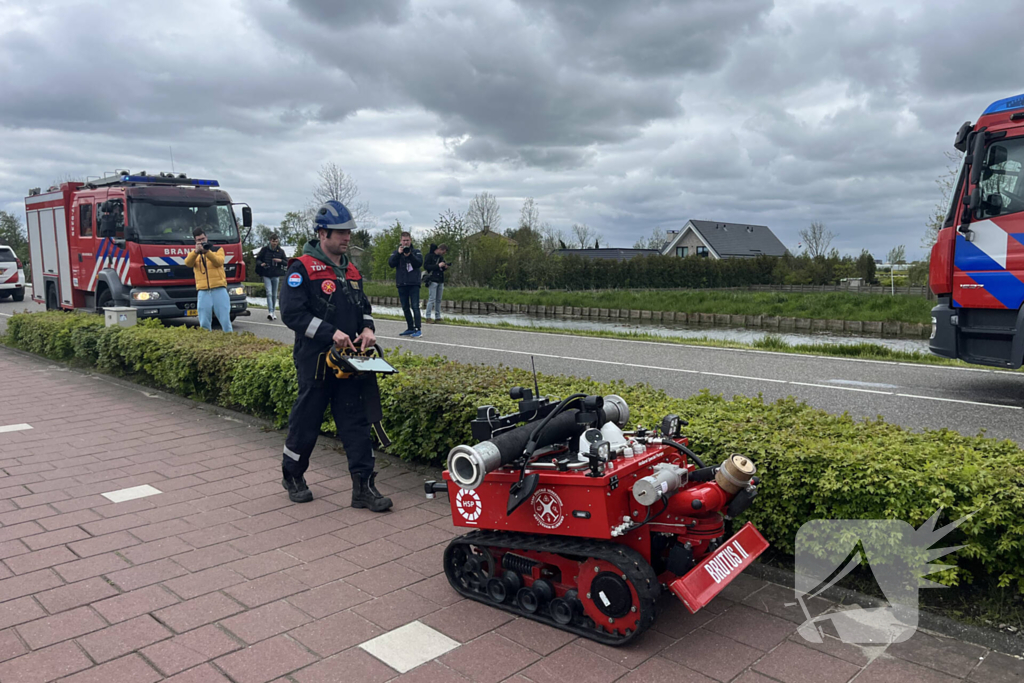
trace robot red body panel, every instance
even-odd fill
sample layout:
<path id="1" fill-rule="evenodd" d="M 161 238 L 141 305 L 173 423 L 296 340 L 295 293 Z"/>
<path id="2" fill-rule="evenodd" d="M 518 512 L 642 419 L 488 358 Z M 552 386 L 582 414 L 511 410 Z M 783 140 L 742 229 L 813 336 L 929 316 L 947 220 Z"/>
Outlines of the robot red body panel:
<path id="1" fill-rule="evenodd" d="M 654 622 L 656 597 L 668 589 L 693 613 L 707 604 L 769 546 L 749 522 L 733 535 L 725 528 L 755 500 L 758 482 L 752 461 L 735 454 L 719 465 L 705 466 L 678 432 L 683 421 L 667 415 L 658 429 L 621 432 L 630 412 L 622 398 L 575 395 L 555 405 L 518 386 L 510 393 L 520 401 L 520 412 L 498 417 L 493 406 L 480 407 L 472 432 L 482 442 L 452 449 L 443 483 L 427 482 L 426 492 L 447 491 L 454 525 L 477 530 L 452 540 L 445 554 L 445 571 L 451 585 L 462 595 L 604 643 L 618 645 L 630 641 Z"/>

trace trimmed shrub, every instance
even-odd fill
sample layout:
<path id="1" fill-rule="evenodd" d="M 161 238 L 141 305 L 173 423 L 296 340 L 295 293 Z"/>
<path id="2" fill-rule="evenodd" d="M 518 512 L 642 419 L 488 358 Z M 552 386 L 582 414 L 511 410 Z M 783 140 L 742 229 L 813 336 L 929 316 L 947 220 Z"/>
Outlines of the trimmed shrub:
<path id="1" fill-rule="evenodd" d="M 632 425 L 655 426 L 665 414 L 676 413 L 688 420 L 692 446 L 709 464 L 720 462 L 733 453 L 745 453 L 757 463 L 762 479 L 761 494 L 747 514 L 777 550 L 792 554 L 798 528 L 811 519 L 899 519 L 918 527 L 941 507 L 946 521 L 974 513 L 958 530 L 955 543 L 965 547 L 944 561 L 955 567 L 935 577 L 948 585 L 989 579 L 1024 593 L 1024 452 L 1015 443 L 941 430 L 910 431 L 879 420 L 855 420 L 847 415 L 832 415 L 791 398 L 767 403 L 759 396 L 727 399 L 705 392 L 680 400 L 648 386 L 557 376 L 538 377 L 544 395 L 563 397 L 575 392 L 621 395 L 630 405 Z M 60 361 L 104 369 L 188 396 L 227 405 L 285 424 L 298 389 L 289 346 L 248 334 L 232 335 L 144 322 L 133 328 L 107 328 L 93 316 L 52 313 L 17 314 L 10 319 L 4 343 Z M 513 386 L 533 386 L 527 371 L 503 367 L 471 366 L 396 350 L 388 358 L 402 373 L 380 381 L 386 428 L 393 441 L 391 452 L 405 459 L 441 466 L 452 446 L 472 442 L 469 424 L 479 405 L 492 404 L 504 413 L 515 407 L 507 392 Z M 334 429 L 328 418 L 323 428 Z"/>

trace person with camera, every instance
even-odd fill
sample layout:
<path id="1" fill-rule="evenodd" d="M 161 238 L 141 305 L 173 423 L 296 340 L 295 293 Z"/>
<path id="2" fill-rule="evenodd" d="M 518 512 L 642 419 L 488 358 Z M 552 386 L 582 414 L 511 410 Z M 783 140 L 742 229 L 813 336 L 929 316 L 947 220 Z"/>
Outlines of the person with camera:
<path id="1" fill-rule="evenodd" d="M 425 280 L 428 284 L 428 299 L 424 316 L 427 322 L 431 322 L 431 310 L 433 309 L 435 322 L 441 322 L 441 305 L 446 271 L 451 266 L 443 259 L 448 250 L 445 244 L 437 245 L 431 244 L 429 253 L 426 257 L 424 268 L 426 272 Z"/>
<path id="2" fill-rule="evenodd" d="M 402 308 L 409 328 L 398 336 L 421 337 L 421 316 L 419 306 L 419 298 L 421 283 L 420 269 L 423 264 L 423 257 L 420 251 L 413 247 L 410 233 L 402 232 L 399 247 L 389 256 L 388 265 L 396 270 L 396 283 Z"/>
<path id="3" fill-rule="evenodd" d="M 392 502 L 375 488 L 375 459 L 371 441 L 371 425 L 382 420 L 381 400 L 374 374 L 359 374 L 340 379 L 327 365 L 327 357 L 334 346 L 341 350 L 363 351 L 376 345 L 375 329 L 371 306 L 363 290 L 361 273 L 349 259 L 348 249 L 355 223 L 349 211 L 341 202 L 330 200 L 317 209 L 314 220 L 317 237 L 306 244 L 300 257 L 292 261 L 287 271 L 286 284 L 281 293 L 281 316 L 284 324 L 295 332 L 293 355 L 298 383 L 298 395 L 290 414 L 282 461 L 282 484 L 293 503 L 311 502 L 313 495 L 304 479 L 328 404 L 331 408 L 338 436 L 343 442 L 353 483 L 352 506 L 382 513 L 392 507 Z"/>
<path id="4" fill-rule="evenodd" d="M 193 268 L 197 291 L 197 308 L 199 321 L 202 329 L 212 330 L 212 319 L 215 314 L 223 331 L 233 332 L 230 316 L 230 302 L 224 265 L 225 253 L 219 246 L 211 244 L 207 239 L 205 224 L 197 224 L 193 230 L 193 236 L 195 240 L 195 249 L 186 256 L 185 265 Z"/>
<path id="5" fill-rule="evenodd" d="M 275 311 L 280 289 L 280 282 L 287 269 L 287 258 L 284 251 L 280 246 L 279 235 L 272 233 L 269 240 L 269 244 L 264 246 L 256 257 L 256 271 L 263 279 L 265 286 L 268 309 L 268 319 L 273 320 L 277 318 Z"/>

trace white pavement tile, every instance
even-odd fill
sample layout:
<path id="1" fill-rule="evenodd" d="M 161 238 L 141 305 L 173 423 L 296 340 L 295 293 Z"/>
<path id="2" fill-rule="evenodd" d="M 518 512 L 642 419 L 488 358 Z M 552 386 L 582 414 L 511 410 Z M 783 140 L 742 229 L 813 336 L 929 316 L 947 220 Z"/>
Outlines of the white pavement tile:
<path id="1" fill-rule="evenodd" d="M 123 502 L 162 493 L 161 491 L 149 485 L 143 485 L 100 494 L 115 503 Z"/>
<path id="2" fill-rule="evenodd" d="M 6 432 L 10 432 L 26 430 L 32 429 L 31 425 L 24 423 L 19 424 L 14 424 L 10 425 L 0 426 L 0 433 Z"/>
<path id="3" fill-rule="evenodd" d="M 403 674 L 420 665 L 436 658 L 459 646 L 458 642 L 419 621 L 415 621 L 363 643 L 360 647 L 390 667 Z"/>

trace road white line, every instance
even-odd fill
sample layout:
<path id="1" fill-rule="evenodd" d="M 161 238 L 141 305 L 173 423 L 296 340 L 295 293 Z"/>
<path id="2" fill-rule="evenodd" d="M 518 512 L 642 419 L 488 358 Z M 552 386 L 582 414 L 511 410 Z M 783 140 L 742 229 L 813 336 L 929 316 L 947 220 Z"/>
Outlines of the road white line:
<path id="1" fill-rule="evenodd" d="M 787 383 L 794 385 L 814 387 L 839 390 L 886 395 L 893 395 L 893 392 L 888 392 L 876 390 L 872 390 L 839 386 L 811 383 L 797 382 L 791 381 Z"/>
<path id="2" fill-rule="evenodd" d="M 487 331 L 555 337 L 594 341 L 603 341 L 660 346 L 676 348 L 685 347 L 715 351 L 782 356 L 790 358 L 812 358 L 837 362 L 883 364 L 919 369 L 999 374 L 1009 376 L 1024 381 L 1024 373 L 1010 371 L 981 368 L 950 366 L 941 366 L 901 361 L 892 361 L 811 354 L 798 354 L 757 349 L 741 349 L 725 347 L 707 346 L 699 344 L 686 344 L 608 337 L 596 337 L 558 333 L 497 328 L 469 325 L 448 327 L 464 327 Z M 404 323 L 383 319 L 379 321 L 400 324 Z M 865 337 L 862 341 L 871 342 L 873 338 Z"/>
<path id="3" fill-rule="evenodd" d="M 971 401 L 938 397 L 904 394 L 897 394 L 897 396 L 927 400 L 939 401 L 990 407 L 1018 410 L 1022 410 L 1022 407 Z"/>
<path id="4" fill-rule="evenodd" d="M 810 383 L 734 375 L 659 366 L 642 365 L 624 362 L 565 356 L 543 353 L 475 346 L 427 340 L 419 338 L 382 336 L 378 338 L 399 342 L 406 341 L 430 345 L 452 347 L 474 350 L 573 361 L 670 372 L 693 374 L 698 373 L 703 375 L 760 382 L 776 383 L 833 390 L 893 396 L 892 392 Z M 896 394 L 896 396 L 929 400 L 935 400 L 989 407 L 1006 408 L 1021 410 L 1021 407 L 934 397 L 905 394 Z"/>
<path id="5" fill-rule="evenodd" d="M 783 380 L 764 378 L 744 376 L 721 373 L 716 373 L 704 371 L 701 371 L 700 374 L 722 377 L 766 382 L 779 383 L 785 384 L 790 382 Z"/>

